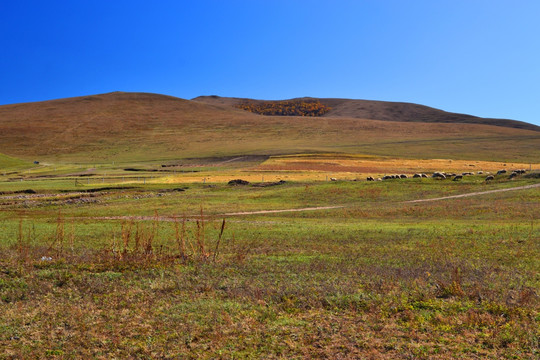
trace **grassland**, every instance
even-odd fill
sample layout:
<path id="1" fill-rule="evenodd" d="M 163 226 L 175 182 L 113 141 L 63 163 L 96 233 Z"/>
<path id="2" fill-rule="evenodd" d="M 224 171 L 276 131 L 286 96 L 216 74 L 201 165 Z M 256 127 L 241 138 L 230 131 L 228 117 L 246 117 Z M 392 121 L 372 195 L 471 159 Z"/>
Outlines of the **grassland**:
<path id="1" fill-rule="evenodd" d="M 408 104 L 323 99 L 333 108 L 323 117 L 260 116 L 233 108 L 236 99 L 211 98 L 192 101 L 154 94 L 113 93 L 93 96 L 0 107 L 0 359 L 31 358 L 149 358 L 234 359 L 238 358 L 449 359 L 539 359 L 540 319 L 540 190 L 539 186 L 540 132 L 531 124 L 476 118 Z M 408 179 L 368 182 L 364 178 L 435 171 L 475 173 L 460 180 Z M 509 180 L 508 173 L 486 183 L 486 173 L 520 168 L 533 171 Z M 478 193 L 474 196 L 415 203 L 410 201 Z M 228 185 L 232 179 L 248 180 L 249 185 Z"/>
<path id="2" fill-rule="evenodd" d="M 228 106 L 212 105 L 155 94 L 127 93 L 107 94 L 26 104 L 0 106 L 0 148 L 2 153 L 31 162 L 36 160 L 42 163 L 93 165 L 97 163 L 124 163 L 129 167 L 133 162 L 158 161 L 167 162 L 189 158 L 234 157 L 249 155 L 275 155 L 309 153 L 356 153 L 381 156 L 397 156 L 418 159 L 434 158 L 518 162 L 537 162 L 540 157 L 540 131 L 479 124 L 429 122 L 425 117 L 421 122 L 405 122 L 349 117 L 302 117 L 257 115 Z"/>
<path id="3" fill-rule="evenodd" d="M 521 176 L 510 181 L 505 174 L 486 184 L 483 175 L 467 176 L 460 182 L 417 179 L 374 182 L 349 181 L 370 174 L 437 170 L 446 171 L 493 170 L 506 167 L 501 162 L 429 160 L 415 163 L 378 156 L 321 154 L 290 157 L 222 159 L 147 162 L 129 163 L 44 164 L 0 177 L 0 358 L 310 358 L 423 359 L 488 358 L 529 359 L 539 357 L 540 321 L 540 227 L 540 189 L 536 188 L 416 204 L 405 201 L 536 184 L 537 178 Z M 287 209 L 334 205 L 343 208 L 300 212 L 222 216 L 230 212 Z M 237 178 L 250 179 L 252 185 L 230 186 L 226 181 Z M 529 157 L 517 156 L 523 163 L 507 163 L 506 168 L 525 166 Z M 339 181 L 325 181 L 336 175 Z M 285 183 L 269 184 L 281 178 Z"/>
<path id="4" fill-rule="evenodd" d="M 20 170 L 32 167 L 31 163 L 28 161 L 21 160 L 16 158 L 5 155 L 0 153 L 0 169 L 4 172 L 1 174 L 5 176 L 4 173 L 9 172 L 15 170 Z"/>

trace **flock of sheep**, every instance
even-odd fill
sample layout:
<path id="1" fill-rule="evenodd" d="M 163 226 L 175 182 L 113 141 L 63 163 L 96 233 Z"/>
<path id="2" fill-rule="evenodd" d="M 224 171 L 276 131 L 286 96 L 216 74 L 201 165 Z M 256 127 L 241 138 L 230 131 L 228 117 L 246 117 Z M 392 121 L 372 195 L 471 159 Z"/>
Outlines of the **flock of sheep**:
<path id="1" fill-rule="evenodd" d="M 460 174 L 453 173 L 439 172 L 434 172 L 431 176 L 431 178 L 442 180 L 445 179 L 449 179 L 453 178 L 452 181 L 457 181 L 461 180 L 465 176 L 469 176 L 476 175 L 472 172 L 464 172 Z M 394 179 L 405 179 L 410 177 L 404 174 L 399 174 L 395 175 L 386 175 L 381 178 L 375 178 L 371 176 L 367 177 L 367 181 L 380 181 Z M 507 174 L 507 170 L 503 169 L 498 171 L 495 175 L 491 175 L 488 171 L 486 174 L 488 176 L 484 179 L 487 181 L 494 180 L 496 176 Z M 508 178 L 511 179 L 526 172 L 526 170 L 522 169 L 518 169 L 512 171 Z M 421 173 L 417 173 L 412 176 L 412 178 L 428 178 L 427 174 Z M 481 175 L 485 173 L 482 171 L 478 171 L 476 174 Z"/>

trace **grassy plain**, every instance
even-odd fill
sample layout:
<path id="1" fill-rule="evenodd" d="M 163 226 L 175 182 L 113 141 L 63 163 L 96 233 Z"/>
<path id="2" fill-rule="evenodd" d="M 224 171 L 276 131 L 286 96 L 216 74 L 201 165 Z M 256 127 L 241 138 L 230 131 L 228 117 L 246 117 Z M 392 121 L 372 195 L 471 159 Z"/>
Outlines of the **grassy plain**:
<path id="1" fill-rule="evenodd" d="M 133 93 L 113 93 L 25 104 L 0 106 L 0 148 L 2 153 L 28 161 L 71 165 L 77 163 L 90 167 L 97 163 L 125 163 L 128 167 L 134 161 L 159 161 L 168 162 L 188 158 L 231 157 L 250 155 L 276 155 L 306 153 L 355 153 L 416 159 L 445 158 L 473 160 L 537 162 L 540 157 L 540 132 L 536 130 L 455 122 L 447 123 L 430 122 L 422 116 L 413 122 L 390 121 L 356 117 L 349 111 L 339 117 L 316 117 L 262 116 L 225 106 L 217 106 L 155 94 Z M 397 112 L 386 113 L 395 119 L 400 119 Z"/>
<path id="2" fill-rule="evenodd" d="M 42 164 L 0 177 L 0 358 L 280 358 L 453 359 L 457 358 L 524 359 L 539 357 L 540 321 L 540 227 L 540 188 L 536 188 L 414 204 L 405 201 L 536 184 L 538 179 L 522 176 L 510 181 L 505 174 L 486 184 L 482 175 L 467 176 L 459 182 L 424 179 L 408 179 L 377 182 L 349 181 L 367 175 L 399 172 L 495 170 L 504 167 L 504 163 L 436 160 L 420 162 L 414 170 L 408 160 L 369 156 L 322 155 L 310 156 L 194 161 L 163 167 L 161 162 L 142 162 L 129 164 Z M 296 212 L 223 216 L 229 212 L 289 209 L 337 205 L 343 208 Z M 226 181 L 237 178 L 251 180 L 250 186 L 229 186 Z M 525 167 L 528 157 L 505 167 Z M 371 173 L 361 166 L 370 160 Z M 279 179 L 287 181 L 282 184 L 269 184 Z M 332 175 L 340 181 L 324 181 Z"/>

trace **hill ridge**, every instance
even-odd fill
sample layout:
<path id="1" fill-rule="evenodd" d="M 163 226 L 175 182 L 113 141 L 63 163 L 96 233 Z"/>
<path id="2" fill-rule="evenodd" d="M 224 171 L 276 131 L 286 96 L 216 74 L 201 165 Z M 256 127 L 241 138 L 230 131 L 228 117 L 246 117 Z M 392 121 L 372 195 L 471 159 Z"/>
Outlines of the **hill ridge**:
<path id="1" fill-rule="evenodd" d="M 246 155 L 277 155 L 301 153 L 344 152 L 383 155 L 453 157 L 480 157 L 484 159 L 509 159 L 513 158 L 534 159 L 540 156 L 540 132 L 535 130 L 496 126 L 492 124 L 394 121 L 359 118 L 350 115 L 357 105 L 366 106 L 366 103 L 356 103 L 346 100 L 338 100 L 353 109 L 334 104 L 334 116 L 263 116 L 235 108 L 229 99 L 211 97 L 211 103 L 183 99 L 172 96 L 149 93 L 114 92 L 103 94 L 0 106 L 0 153 L 27 161 L 74 161 L 85 163 L 104 161 L 158 161 L 170 159 L 237 156 Z"/>
<path id="2" fill-rule="evenodd" d="M 465 123 L 490 125 L 540 131 L 540 126 L 518 120 L 498 118 L 487 118 L 466 114 L 449 112 L 425 105 L 407 102 L 397 102 L 378 100 L 367 100 L 357 99 L 302 97 L 279 100 L 266 100 L 231 97 L 221 97 L 214 95 L 208 96 L 201 96 L 191 99 L 194 101 L 210 104 L 216 104 L 233 107 L 241 103 L 252 102 L 307 101 L 314 100 L 319 101 L 323 104 L 333 108 L 322 117 L 335 118 L 355 118 L 387 121 L 416 122 Z"/>

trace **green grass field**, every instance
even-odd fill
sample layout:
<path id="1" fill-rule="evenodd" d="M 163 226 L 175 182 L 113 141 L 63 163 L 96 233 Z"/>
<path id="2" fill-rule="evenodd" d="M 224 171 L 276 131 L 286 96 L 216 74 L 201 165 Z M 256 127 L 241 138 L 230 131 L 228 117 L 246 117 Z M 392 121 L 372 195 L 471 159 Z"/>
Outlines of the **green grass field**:
<path id="1" fill-rule="evenodd" d="M 510 180 L 504 175 L 487 184 L 482 176 L 467 176 L 461 182 L 411 179 L 377 182 L 355 181 L 318 181 L 300 177 L 272 186 L 229 186 L 223 181 L 186 181 L 196 175 L 240 178 L 257 164 L 190 164 L 172 173 L 156 172 L 156 164 L 140 163 L 131 166 L 147 171 L 123 171 L 124 165 L 42 165 L 0 177 L 0 358 L 191 358 L 195 359 L 280 358 L 453 359 L 457 358 L 530 359 L 539 357 L 540 321 L 540 192 L 539 187 L 463 198 L 420 203 L 406 201 L 537 184 L 539 179 L 523 176 Z M 342 208 L 307 211 L 223 216 L 229 212 L 290 209 L 338 205 Z"/>

